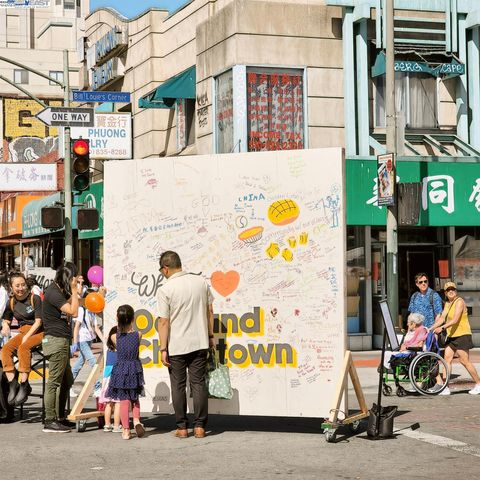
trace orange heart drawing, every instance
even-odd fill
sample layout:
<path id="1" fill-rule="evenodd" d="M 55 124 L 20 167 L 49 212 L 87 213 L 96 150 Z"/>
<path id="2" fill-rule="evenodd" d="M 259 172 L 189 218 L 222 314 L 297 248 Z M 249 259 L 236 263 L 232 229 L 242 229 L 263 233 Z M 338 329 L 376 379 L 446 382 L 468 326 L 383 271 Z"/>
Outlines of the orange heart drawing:
<path id="1" fill-rule="evenodd" d="M 236 271 L 229 271 L 225 273 L 221 271 L 214 271 L 211 276 L 211 283 L 213 288 L 220 294 L 225 297 L 226 297 L 232 293 L 237 289 L 240 279 L 240 274 Z"/>

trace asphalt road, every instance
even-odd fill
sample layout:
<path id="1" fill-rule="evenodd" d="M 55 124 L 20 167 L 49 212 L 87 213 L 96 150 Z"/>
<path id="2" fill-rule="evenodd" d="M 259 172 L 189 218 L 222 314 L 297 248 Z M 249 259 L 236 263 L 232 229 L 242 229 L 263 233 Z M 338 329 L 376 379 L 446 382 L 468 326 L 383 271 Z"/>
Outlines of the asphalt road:
<path id="1" fill-rule="evenodd" d="M 210 416 L 209 435 L 204 439 L 178 439 L 173 436 L 174 420 L 171 415 L 151 415 L 144 418 L 148 434 L 142 439 L 122 440 L 120 434 L 102 432 L 92 420 L 84 433 L 52 434 L 42 433 L 39 415 L 39 399 L 32 396 L 25 408 L 25 419 L 0 425 L 1 467 L 2 478 L 9 479 L 131 479 L 226 479 L 389 479 L 408 478 L 423 479 L 456 477 L 477 478 L 480 467 L 480 396 L 471 396 L 466 393 L 472 385 L 461 366 L 455 365 L 450 397 L 425 397 L 412 395 L 405 397 L 383 397 L 382 404 L 399 406 L 392 439 L 369 440 L 362 424 L 355 436 L 345 427 L 338 428 L 336 443 L 327 443 L 321 429 L 321 420 L 304 418 L 248 417 Z M 378 352 L 364 353 L 354 355 L 361 383 L 369 406 L 376 400 Z M 350 391 L 350 408 L 356 407 Z M 33 387 L 38 391 L 41 385 Z"/>

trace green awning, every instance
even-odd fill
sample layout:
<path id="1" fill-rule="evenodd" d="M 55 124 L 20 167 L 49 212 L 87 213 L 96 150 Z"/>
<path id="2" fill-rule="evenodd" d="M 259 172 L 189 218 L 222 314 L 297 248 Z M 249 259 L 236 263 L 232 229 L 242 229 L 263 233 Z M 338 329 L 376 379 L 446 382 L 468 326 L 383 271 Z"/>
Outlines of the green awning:
<path id="1" fill-rule="evenodd" d="M 173 108 L 177 99 L 196 99 L 196 67 L 193 66 L 185 71 L 169 79 L 163 83 L 154 90 L 140 98 L 138 104 L 140 108 Z"/>
<path id="2" fill-rule="evenodd" d="M 446 79 L 465 74 L 465 65 L 452 56 L 448 56 L 442 53 L 442 61 L 437 61 L 440 54 L 436 53 L 436 61 L 428 61 L 422 57 L 427 57 L 426 53 L 422 55 L 418 54 L 411 55 L 415 52 L 410 52 L 410 55 L 405 55 L 406 59 L 396 58 L 394 64 L 395 72 L 424 73 L 429 74 L 435 77 L 441 77 Z M 377 56 L 371 72 L 372 77 L 384 75 L 386 71 L 386 63 L 385 54 L 382 50 Z M 412 60 L 413 55 L 420 57 L 421 61 Z"/>

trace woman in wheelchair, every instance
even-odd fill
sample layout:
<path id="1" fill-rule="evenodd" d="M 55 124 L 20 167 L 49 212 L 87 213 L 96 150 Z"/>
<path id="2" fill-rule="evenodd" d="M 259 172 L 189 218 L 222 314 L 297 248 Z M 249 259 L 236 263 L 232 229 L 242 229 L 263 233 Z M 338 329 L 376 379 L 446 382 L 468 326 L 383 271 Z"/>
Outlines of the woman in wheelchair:
<path id="1" fill-rule="evenodd" d="M 428 331 L 424 325 L 424 316 L 419 313 L 412 313 L 408 316 L 407 323 L 408 330 L 403 339 L 403 341 L 400 347 L 400 352 L 385 352 L 384 363 L 384 367 L 388 369 L 390 368 L 390 362 L 392 357 L 407 357 L 401 353 L 405 352 L 421 350 L 428 335 Z"/>
<path id="2" fill-rule="evenodd" d="M 408 391 L 399 384 L 407 381 L 412 387 L 411 391 L 426 395 L 437 395 L 447 387 L 450 374 L 446 361 L 438 354 L 439 350 L 434 334 L 429 331 L 423 324 L 424 316 L 418 313 L 411 313 L 408 318 L 408 330 L 398 351 L 390 352 L 385 352 L 384 373 L 382 380 L 382 388 L 385 395 L 391 395 L 392 389 L 387 383 L 392 380 L 388 377 L 390 372 L 393 376 L 393 380 L 397 388 L 396 392 L 397 396 L 404 396 Z M 440 376 L 441 367 L 443 367 L 444 377 Z M 438 387 L 434 386 L 438 383 Z"/>
<path id="3" fill-rule="evenodd" d="M 10 324 L 14 317 L 19 323 L 19 332 L 4 345 L 1 354 L 3 369 L 9 383 L 8 404 L 18 406 L 25 402 L 31 392 L 31 388 L 28 382 L 29 374 L 31 370 L 31 350 L 41 344 L 43 336 L 42 319 L 42 302 L 39 296 L 32 294 L 27 286 L 25 276 L 21 273 L 14 272 L 10 277 L 10 285 L 12 294 L 3 315 L 2 329 L 1 334 L 7 337 L 10 335 Z M 19 375 L 17 381 L 13 358 L 15 354 L 18 358 L 18 369 Z"/>

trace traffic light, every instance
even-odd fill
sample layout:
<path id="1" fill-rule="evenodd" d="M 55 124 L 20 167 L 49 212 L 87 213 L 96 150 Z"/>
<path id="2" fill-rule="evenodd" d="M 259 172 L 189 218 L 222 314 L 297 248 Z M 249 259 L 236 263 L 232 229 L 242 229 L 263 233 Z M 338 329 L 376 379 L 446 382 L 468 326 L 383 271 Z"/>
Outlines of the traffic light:
<path id="1" fill-rule="evenodd" d="M 95 208 L 79 208 L 77 211 L 77 228 L 80 230 L 97 230 L 99 226 L 99 211 Z"/>
<path id="2" fill-rule="evenodd" d="M 46 229 L 58 229 L 64 227 L 64 211 L 63 207 L 59 206 L 52 206 L 48 207 L 41 207 L 41 226 Z"/>
<path id="3" fill-rule="evenodd" d="M 83 191 L 89 189 L 90 179 L 89 165 L 90 163 L 89 139 L 77 139 L 72 141 L 72 191 Z"/>

